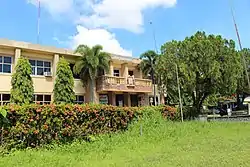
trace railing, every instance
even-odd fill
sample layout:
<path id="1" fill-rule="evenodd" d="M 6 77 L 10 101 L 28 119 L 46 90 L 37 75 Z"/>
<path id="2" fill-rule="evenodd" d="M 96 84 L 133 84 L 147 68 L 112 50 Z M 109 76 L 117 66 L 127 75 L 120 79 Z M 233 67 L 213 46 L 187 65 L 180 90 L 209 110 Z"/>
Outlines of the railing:
<path id="1" fill-rule="evenodd" d="M 116 91 L 141 92 L 151 92 L 152 90 L 152 84 L 151 80 L 145 79 L 136 78 L 132 77 L 126 77 L 128 78 L 123 77 L 119 77 L 104 75 L 106 76 L 102 76 L 97 79 L 97 91 Z"/>
<path id="2" fill-rule="evenodd" d="M 103 80 L 105 84 L 125 84 L 126 82 L 126 78 L 125 77 L 121 77 L 109 76 L 102 76 L 101 79 L 102 77 L 102 82 Z"/>
<path id="3" fill-rule="evenodd" d="M 143 79 L 135 78 L 135 85 L 148 86 L 150 86 L 151 88 L 152 82 L 152 81 L 147 79 Z"/>

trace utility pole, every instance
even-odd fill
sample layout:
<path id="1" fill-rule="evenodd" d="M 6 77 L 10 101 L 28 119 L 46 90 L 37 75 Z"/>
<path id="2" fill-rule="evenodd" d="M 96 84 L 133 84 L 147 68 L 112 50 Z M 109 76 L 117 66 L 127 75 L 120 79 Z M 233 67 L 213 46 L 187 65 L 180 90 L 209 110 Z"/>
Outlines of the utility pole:
<path id="1" fill-rule="evenodd" d="M 156 86 L 155 77 L 155 73 L 154 64 L 151 64 L 152 68 L 152 79 L 154 87 L 154 101 L 155 107 L 157 103 L 156 96 Z M 155 32 L 153 23 L 151 20 L 150 25 L 152 25 L 153 32 L 153 36 L 155 48 L 155 51 L 158 55 L 158 51 L 156 41 Z M 159 99 L 158 100 L 159 102 Z"/>
<path id="2" fill-rule="evenodd" d="M 180 86 L 178 72 L 177 62 L 176 64 L 176 74 L 177 78 L 176 76 L 177 80 L 178 91 L 179 97 L 179 102 L 181 113 L 181 120 L 183 123 L 183 116 L 182 103 L 181 95 Z"/>
<path id="3" fill-rule="evenodd" d="M 234 25 L 237 37 L 240 49 L 241 52 L 243 50 L 241 42 L 240 37 L 238 30 L 238 29 L 235 18 L 234 13 L 232 2 L 233 1 L 229 0 L 230 7 L 231 11 L 231 15 L 233 20 Z M 248 84 L 248 87 L 250 91 L 250 82 L 248 72 L 248 66 L 246 64 L 245 56 L 246 55 L 242 54 L 242 58 L 243 64 L 245 71 Z"/>

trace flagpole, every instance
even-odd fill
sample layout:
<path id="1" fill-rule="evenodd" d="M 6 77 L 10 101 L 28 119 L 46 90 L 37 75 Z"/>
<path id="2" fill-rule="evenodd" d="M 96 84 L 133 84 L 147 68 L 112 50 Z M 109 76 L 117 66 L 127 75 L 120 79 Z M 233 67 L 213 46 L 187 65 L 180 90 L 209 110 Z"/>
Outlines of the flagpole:
<path id="1" fill-rule="evenodd" d="M 39 44 L 40 28 L 40 0 L 38 0 L 38 12 L 37 25 L 37 44 Z"/>
<path id="2" fill-rule="evenodd" d="M 238 28 L 236 23 L 236 19 L 235 19 L 233 7 L 232 2 L 232 0 L 229 0 L 229 1 L 231 12 L 232 17 L 236 33 L 240 49 L 241 52 L 243 50 L 241 42 L 239 33 Z M 249 78 L 248 71 L 247 67 L 244 53 L 242 53 L 242 59 L 245 70 L 247 80 L 248 84 L 248 87 L 250 91 L 250 82 Z"/>

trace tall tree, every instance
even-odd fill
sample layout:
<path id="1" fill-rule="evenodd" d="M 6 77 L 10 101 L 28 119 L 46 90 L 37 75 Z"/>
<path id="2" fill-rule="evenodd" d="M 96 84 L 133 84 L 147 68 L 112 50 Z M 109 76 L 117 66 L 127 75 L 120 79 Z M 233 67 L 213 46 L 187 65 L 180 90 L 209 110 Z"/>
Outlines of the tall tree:
<path id="1" fill-rule="evenodd" d="M 68 61 L 63 58 L 61 58 L 58 63 L 57 65 L 56 76 L 55 84 L 53 92 L 54 92 L 54 102 L 57 103 L 73 103 L 75 99 L 75 94 L 73 89 L 74 87 L 74 81 L 73 74 L 71 70 Z"/>
<path id="2" fill-rule="evenodd" d="M 178 42 L 174 46 L 175 48 L 165 53 L 163 53 L 163 57 L 170 58 L 168 62 L 167 61 L 161 66 L 169 66 L 165 63 L 169 63 L 172 59 L 172 61 L 177 63 L 179 68 L 181 86 L 182 92 L 192 100 L 192 104 L 195 114 L 199 114 L 201 112 L 201 108 L 204 101 L 208 96 L 215 94 L 219 94 L 222 96 L 226 96 L 236 92 L 237 86 L 237 82 L 242 72 L 242 66 L 240 60 L 240 56 L 235 49 L 235 45 L 234 41 L 230 40 L 224 39 L 220 36 L 210 35 L 206 35 L 205 32 L 197 32 L 194 36 L 188 37 L 183 41 Z M 167 45 L 163 45 L 162 50 L 167 49 Z M 168 54 L 173 55 L 172 58 Z"/>
<path id="3" fill-rule="evenodd" d="M 11 92 L 11 100 L 10 98 L 11 103 L 15 103 L 20 105 L 32 103 L 33 96 L 34 92 L 33 82 L 31 77 L 32 71 L 32 69 L 28 59 L 21 57 L 19 59 L 15 68 L 15 72 L 12 77 L 11 84 L 12 85 Z"/>
<path id="4" fill-rule="evenodd" d="M 151 50 L 150 50 L 146 52 L 145 51 L 142 55 L 141 53 L 140 59 L 142 60 L 139 66 L 142 71 L 145 76 L 146 76 L 150 75 L 153 83 L 154 85 L 154 102 L 156 106 L 156 77 L 155 72 L 157 59 L 159 56 L 155 51 Z"/>
<path id="5" fill-rule="evenodd" d="M 107 72 L 109 72 L 109 64 L 111 59 L 111 55 L 108 53 L 102 51 L 103 47 L 100 45 L 96 45 L 91 48 L 85 45 L 79 45 L 75 51 L 75 53 L 77 53 L 81 55 L 81 56 L 74 66 L 74 73 L 79 74 L 84 85 L 85 86 L 89 86 L 89 90 L 91 91 L 90 96 L 90 100 L 92 103 L 96 103 L 95 90 L 96 92 L 96 78 L 98 75 L 98 71 L 103 70 Z"/>
<path id="6" fill-rule="evenodd" d="M 244 98 L 250 95 L 250 92 L 246 76 L 247 76 L 245 73 L 245 69 L 241 74 L 239 79 L 238 79 L 237 96 L 237 106 L 240 108 L 244 108 L 243 104 Z M 244 50 L 239 51 L 239 53 L 240 55 L 245 57 L 245 58 L 246 63 L 245 61 L 247 67 L 249 68 L 250 62 L 250 49 L 246 48 L 242 49 Z M 243 59 L 241 62 L 243 67 L 244 67 L 243 62 L 244 64 Z M 249 69 L 248 71 L 249 75 L 248 76 L 250 76 Z M 242 96 L 242 98 L 239 97 Z"/>

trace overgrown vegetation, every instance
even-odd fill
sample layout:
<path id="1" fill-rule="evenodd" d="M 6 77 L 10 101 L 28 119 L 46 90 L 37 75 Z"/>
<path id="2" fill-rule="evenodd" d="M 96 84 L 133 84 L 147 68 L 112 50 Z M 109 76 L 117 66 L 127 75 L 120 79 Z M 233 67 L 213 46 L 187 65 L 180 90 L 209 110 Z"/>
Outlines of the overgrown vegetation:
<path id="1" fill-rule="evenodd" d="M 144 110 L 146 109 L 155 113 L 155 112 L 162 113 L 165 118 L 172 120 L 178 120 L 176 109 L 167 106 L 151 107 L 147 108 L 127 107 L 119 107 L 104 105 L 63 105 L 65 104 L 57 105 L 41 105 L 31 104 L 33 105 L 16 106 L 18 105 L 10 106 L 5 106 L 5 109 L 8 113 L 7 117 L 11 125 L 1 130 L 2 135 L 1 140 L 6 144 L 8 149 L 15 148 L 20 149 L 30 147 L 36 147 L 53 143 L 53 142 L 60 143 L 71 142 L 76 139 L 81 140 L 89 140 L 89 137 L 93 135 L 107 134 L 126 130 L 131 122 L 139 119 L 139 116 L 143 116 Z"/>
<path id="2" fill-rule="evenodd" d="M 74 87 L 74 81 L 73 74 L 70 68 L 69 64 L 64 58 L 60 58 L 60 59 L 57 65 L 56 76 L 55 84 L 54 89 L 54 102 L 57 103 L 73 103 L 75 99 L 75 94 L 73 89 Z"/>
<path id="3" fill-rule="evenodd" d="M 50 145 L 37 150 L 33 149 L 18 151 L 11 155 L 0 158 L 0 164 L 5 167 L 12 166 L 53 166 L 57 167 L 70 166 L 88 166 L 97 167 L 101 166 L 106 167 L 114 166 L 118 167 L 133 166 L 155 167 L 158 166 L 168 167 L 178 166 L 182 167 L 191 166 L 193 167 L 198 166 L 217 167 L 224 166 L 230 167 L 241 166 L 249 166 L 250 157 L 248 155 L 250 148 L 249 134 L 250 128 L 249 123 L 221 123 L 217 122 L 213 123 L 191 122 L 187 122 L 181 123 L 165 121 L 158 112 L 154 113 L 148 107 L 144 109 L 145 115 L 141 121 L 130 125 L 127 132 L 108 135 L 103 135 L 96 137 L 94 142 L 83 142 L 77 141 L 63 145 Z"/>
<path id="4" fill-rule="evenodd" d="M 221 97 L 226 96 L 230 96 L 236 93 L 239 88 L 239 79 L 242 78 L 243 69 L 242 67 L 241 56 L 235 47 L 235 42 L 232 40 L 223 38 L 219 35 L 208 35 L 203 32 L 198 32 L 189 37 L 187 37 L 182 41 L 173 41 L 164 43 L 161 48 L 161 53 L 157 60 L 156 72 L 156 76 L 159 80 L 158 84 L 167 95 L 167 102 L 177 104 L 178 102 L 178 91 L 176 81 L 176 66 L 179 74 L 180 86 L 184 106 L 192 106 L 190 111 L 194 117 L 201 113 L 204 102 L 210 98 L 217 96 Z"/>
<path id="5" fill-rule="evenodd" d="M 100 45 L 96 45 L 91 48 L 85 45 L 79 45 L 75 51 L 75 53 L 80 54 L 81 56 L 74 66 L 74 73 L 81 76 L 80 77 L 84 86 L 88 89 L 92 90 L 90 94 L 90 98 L 89 102 L 93 103 L 97 103 L 97 99 L 95 95 L 96 87 L 96 78 L 98 77 L 98 73 L 103 71 L 104 72 L 109 73 L 109 64 L 111 59 L 111 55 L 108 53 L 103 51 L 103 47 Z"/>
<path id="6" fill-rule="evenodd" d="M 34 90 L 32 78 L 31 79 L 32 70 L 31 66 L 27 58 L 21 57 L 19 59 L 15 68 L 15 71 L 12 77 L 11 84 L 12 88 L 11 89 L 11 97 L 10 101 L 13 103 L 21 105 L 25 104 L 29 104 L 33 102 L 33 98 Z"/>

